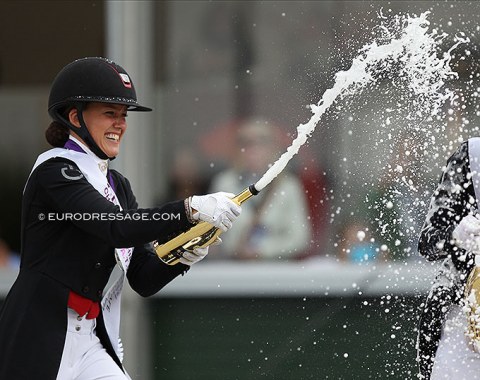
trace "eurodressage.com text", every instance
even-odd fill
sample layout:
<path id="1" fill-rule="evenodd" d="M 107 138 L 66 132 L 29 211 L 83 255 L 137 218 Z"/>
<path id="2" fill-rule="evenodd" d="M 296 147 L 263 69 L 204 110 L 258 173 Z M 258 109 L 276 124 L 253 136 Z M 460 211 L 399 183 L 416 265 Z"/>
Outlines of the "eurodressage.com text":
<path id="1" fill-rule="evenodd" d="M 137 212 L 124 214 L 122 213 L 71 213 L 68 212 L 64 213 L 42 213 L 38 214 L 38 219 L 42 221 L 44 220 L 49 221 L 159 221 L 180 220 L 181 217 L 180 213 L 139 213 Z"/>

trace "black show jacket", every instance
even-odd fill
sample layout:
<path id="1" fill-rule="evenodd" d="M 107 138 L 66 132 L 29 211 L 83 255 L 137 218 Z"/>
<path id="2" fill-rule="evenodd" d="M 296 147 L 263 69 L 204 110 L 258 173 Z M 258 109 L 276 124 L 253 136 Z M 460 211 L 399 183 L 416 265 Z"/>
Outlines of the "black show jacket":
<path id="1" fill-rule="evenodd" d="M 64 158 L 52 158 L 38 166 L 32 173 L 25 188 L 22 207 L 22 243 L 20 272 L 6 299 L 0 314 L 0 380 L 56 380 L 65 340 L 67 323 L 67 301 L 70 290 L 94 301 L 100 301 L 105 287 L 116 263 L 114 249 L 134 247 L 127 275 L 128 282 L 136 292 L 145 297 L 154 294 L 180 274 L 185 273 L 189 267 L 182 264 L 171 266 L 162 263 L 154 253 L 150 242 L 154 240 L 164 241 L 181 232 L 188 230 L 192 225 L 187 218 L 183 200 L 169 203 L 157 208 L 139 209 L 128 180 L 112 169 L 115 192 L 123 211 L 100 194 L 82 175 L 75 163 Z M 97 333 L 102 343 L 116 362 L 121 365 L 106 334 L 102 314 L 97 319 Z"/>

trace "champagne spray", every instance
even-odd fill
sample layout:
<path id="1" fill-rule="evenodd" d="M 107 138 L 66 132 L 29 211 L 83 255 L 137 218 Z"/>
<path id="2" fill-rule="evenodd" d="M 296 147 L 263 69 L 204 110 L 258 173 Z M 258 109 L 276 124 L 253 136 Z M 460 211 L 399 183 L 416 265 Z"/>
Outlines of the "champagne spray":
<path id="1" fill-rule="evenodd" d="M 451 53 L 458 45 L 468 42 L 468 38 L 456 38 L 456 43 L 439 59 L 436 49 L 445 36 L 440 36 L 434 31 L 429 33 L 427 16 L 430 12 L 424 12 L 418 17 L 400 18 L 396 20 L 398 25 L 402 25 L 403 32 L 398 38 L 396 33 L 387 33 L 390 41 L 383 43 L 386 38 L 382 36 L 382 44 L 375 41 L 363 47 L 349 69 L 337 73 L 333 87 L 326 90 L 318 103 L 310 106 L 313 114 L 308 122 L 297 127 L 297 136 L 287 150 L 267 171 L 259 180 L 232 199 L 240 204 L 259 192 L 281 173 L 290 160 L 313 133 L 322 116 L 335 101 L 349 95 L 357 93 L 371 83 L 382 77 L 374 74 L 379 67 L 385 69 L 393 62 L 401 62 L 401 73 L 409 82 L 409 88 L 416 97 L 428 101 L 424 108 L 431 110 L 431 115 L 442 106 L 446 99 L 453 99 L 454 93 L 448 90 L 444 93 L 440 91 L 446 80 L 454 76 L 450 66 Z M 179 261 L 183 249 L 191 250 L 196 247 L 206 247 L 216 240 L 220 231 L 210 224 L 202 221 L 188 231 L 162 245 L 155 244 L 156 253 L 165 263 L 173 265 Z"/>

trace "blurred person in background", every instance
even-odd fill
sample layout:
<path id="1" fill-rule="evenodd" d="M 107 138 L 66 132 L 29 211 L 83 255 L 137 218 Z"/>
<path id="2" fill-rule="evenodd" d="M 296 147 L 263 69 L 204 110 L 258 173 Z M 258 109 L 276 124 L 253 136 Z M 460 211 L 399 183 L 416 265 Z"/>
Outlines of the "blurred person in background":
<path id="1" fill-rule="evenodd" d="M 166 194 L 167 194 L 166 200 L 177 199 L 183 199 L 196 194 L 202 194 L 209 190 L 209 181 L 207 176 L 202 173 L 202 166 L 200 156 L 195 147 L 191 146 L 182 146 L 174 150 L 172 160 Z"/>
<path id="2" fill-rule="evenodd" d="M 308 216 L 308 207 L 302 184 L 294 174 L 285 170 L 256 196 L 242 204 L 242 217 L 237 221 L 235 229 L 222 237 L 223 245 L 214 248 L 218 252 L 209 259 L 265 260 L 286 259 L 293 259 L 301 255 L 309 245 L 311 237 L 311 228 Z M 251 118 L 240 123 L 236 132 L 234 152 L 235 156 L 230 168 L 219 173 L 212 179 L 211 192 L 215 192 L 219 189 L 224 188 L 237 193 L 259 180 L 264 173 L 279 155 L 278 151 L 279 143 L 275 126 L 261 118 Z"/>
<path id="3" fill-rule="evenodd" d="M 339 237 L 337 256 L 340 262 L 364 264 L 378 261 L 383 256 L 373 237 L 371 232 L 367 226 L 367 224 L 357 220 L 350 221 L 347 221 L 341 225 Z"/>
<path id="4" fill-rule="evenodd" d="M 116 157 L 127 128 L 126 115 L 132 111 L 152 111 L 138 103 L 133 83 L 124 68 L 104 58 L 83 58 L 70 63 L 59 72 L 52 84 L 49 100 L 49 113 L 53 120 L 46 132 L 47 141 L 56 148 L 39 155 L 24 189 L 21 225 L 22 243 L 20 272 L 0 311 L 0 379 L 31 380 L 92 380 L 97 379 L 124 380 L 130 378 L 122 366 L 123 352 L 119 336 L 121 291 L 126 277 L 133 290 L 143 296 L 151 296 L 208 254 L 208 247 L 185 251 L 179 263 L 173 266 L 166 265 L 155 254 L 151 242 L 156 239 L 161 243 L 190 228 L 200 220 L 208 222 L 225 231 L 229 229 L 241 210 L 230 198 L 234 194 L 222 193 L 188 197 L 153 208 L 139 208 L 128 180 L 117 171 L 109 169 L 109 161 Z M 113 285 L 106 291 L 109 278 Z M 171 218 L 157 217 L 171 214 Z"/>
<path id="5" fill-rule="evenodd" d="M 19 255 L 16 252 L 12 251 L 6 241 L 0 238 L 0 268 L 4 268 L 8 269 L 17 270 L 19 269 L 20 261 Z"/>
<path id="6" fill-rule="evenodd" d="M 436 380 L 441 379 L 475 379 L 479 377 L 480 369 L 480 343 L 472 337 L 480 335 L 478 321 L 473 325 L 469 324 L 468 305 L 471 300 L 469 289 L 466 285 L 470 275 L 477 275 L 473 272 L 480 250 L 480 220 L 478 214 L 480 195 L 480 139 L 476 138 L 462 143 L 448 160 L 432 198 L 425 222 L 419 238 L 418 248 L 421 255 L 430 261 L 441 261 L 442 263 L 430 292 L 424 304 L 419 323 L 417 345 L 418 353 L 417 358 L 420 368 L 420 378 Z M 478 305 L 478 294 L 474 302 Z"/>

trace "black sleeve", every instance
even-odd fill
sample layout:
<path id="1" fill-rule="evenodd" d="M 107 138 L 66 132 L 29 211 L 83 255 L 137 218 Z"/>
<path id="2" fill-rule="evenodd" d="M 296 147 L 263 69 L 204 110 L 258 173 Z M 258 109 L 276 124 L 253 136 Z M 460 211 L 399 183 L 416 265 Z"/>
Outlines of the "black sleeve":
<path id="1" fill-rule="evenodd" d="M 127 273 L 127 278 L 132 289 L 139 294 L 144 297 L 152 296 L 179 275 L 187 272 L 190 267 L 180 263 L 172 266 L 164 263 L 159 259 L 155 252 L 152 244 L 149 243 L 135 247 L 132 256 Z M 123 189 L 127 203 L 128 209 L 136 209 L 138 205 L 129 182 L 125 179 Z"/>
<path id="2" fill-rule="evenodd" d="M 47 209 L 45 213 L 59 213 L 78 216 L 80 218 L 73 218 L 71 222 L 83 230 L 101 239 L 113 247 L 120 247 L 137 246 L 177 233 L 187 230 L 192 225 L 187 218 L 183 201 L 172 202 L 159 207 L 138 209 L 134 208 L 122 210 L 104 197 L 86 180 L 73 162 L 60 158 L 55 158 L 47 161 L 39 166 L 32 174 L 28 182 L 35 181 L 38 188 L 43 194 Z"/>
<path id="3" fill-rule="evenodd" d="M 130 285 L 134 291 L 144 297 L 148 297 L 155 294 L 179 275 L 187 272 L 190 267 L 180 263 L 172 266 L 164 263 L 158 258 L 151 243 L 141 246 L 135 247 L 132 256 L 127 273 L 127 277 Z"/>
<path id="4" fill-rule="evenodd" d="M 476 209 L 476 201 L 472 182 L 470 178 L 470 169 L 468 161 L 468 143 L 464 142 L 448 161 L 443 171 L 438 185 L 432 197 L 428 213 L 420 235 L 418 248 L 421 255 L 431 261 L 443 259 L 450 255 L 457 269 L 464 269 L 473 262 L 473 254 L 469 253 L 453 244 L 452 239 L 452 232 L 462 218 Z"/>

